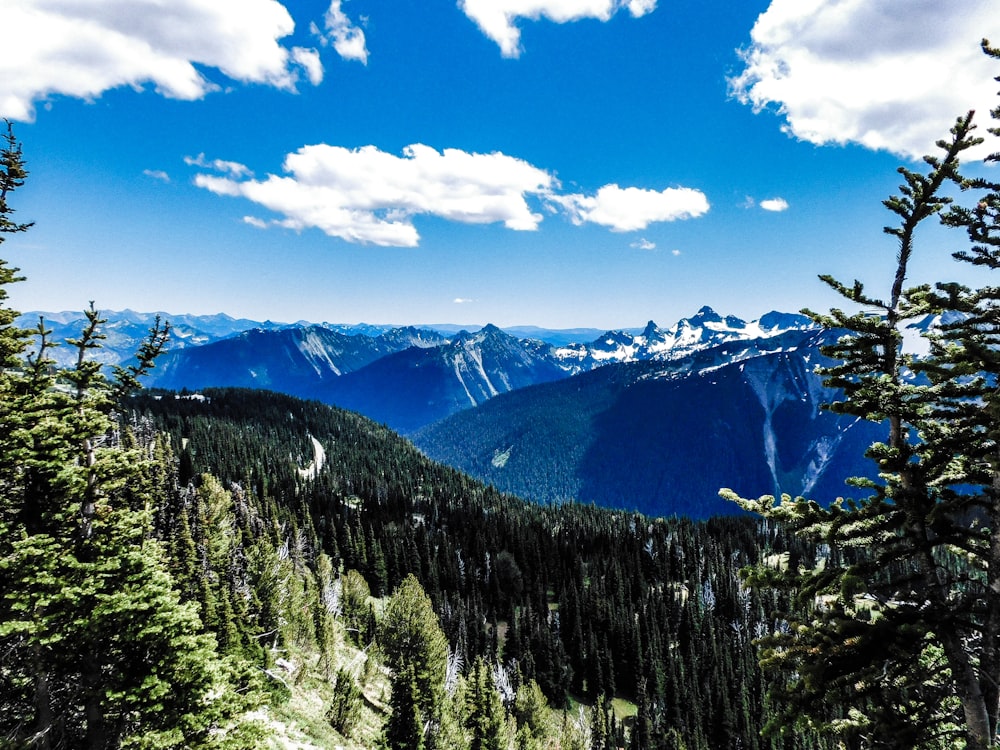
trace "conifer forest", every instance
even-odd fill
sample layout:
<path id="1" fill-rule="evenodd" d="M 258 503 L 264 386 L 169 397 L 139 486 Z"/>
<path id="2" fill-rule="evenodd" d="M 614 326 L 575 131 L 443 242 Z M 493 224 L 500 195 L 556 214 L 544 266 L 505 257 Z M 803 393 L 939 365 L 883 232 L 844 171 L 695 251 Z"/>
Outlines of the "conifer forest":
<path id="1" fill-rule="evenodd" d="M 0 259 L 0 746 L 14 748 L 387 748 L 393 750 L 799 750 L 1000 747 L 1000 286 L 992 275 L 1000 266 L 1000 182 L 964 176 L 964 152 L 1000 135 L 1000 107 L 960 117 L 920 172 L 901 168 L 899 193 L 887 199 L 887 253 L 896 253 L 893 273 L 881 289 L 823 276 L 847 308 L 809 315 L 834 332 L 823 377 L 839 396 L 826 408 L 887 427 L 887 438 L 867 449 L 877 478 L 859 478 L 831 505 L 799 497 L 743 497 L 720 487 L 733 512 L 706 520 L 655 517 L 579 503 L 529 503 L 430 460 L 398 434 L 353 412 L 269 391 L 225 388 L 172 392 L 141 387 L 170 338 L 170 321 L 158 321 L 130 362 L 105 368 L 94 358 L 104 336 L 99 308 L 92 306 L 78 337 L 56 343 L 43 318 L 34 329 L 19 329 L 5 300 L 20 271 Z M 17 212 L 18 191 L 30 178 L 31 150 L 6 123 L 0 168 L 0 241 L 20 242 L 33 226 Z M 956 264 L 975 267 L 979 287 L 914 277 L 922 228 L 942 223 L 954 237 Z M 928 332 L 929 353 L 916 356 L 903 347 L 905 325 L 930 315 L 943 321 Z M 74 350 L 73 366 L 56 368 L 51 353 L 56 345 Z M 983 42 L 984 53 L 1000 62 L 1000 51 Z"/>

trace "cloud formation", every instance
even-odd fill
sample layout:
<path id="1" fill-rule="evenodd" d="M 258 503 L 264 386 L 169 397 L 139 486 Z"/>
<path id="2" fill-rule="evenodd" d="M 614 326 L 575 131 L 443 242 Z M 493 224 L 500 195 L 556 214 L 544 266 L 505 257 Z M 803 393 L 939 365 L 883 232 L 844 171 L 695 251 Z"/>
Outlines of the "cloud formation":
<path id="1" fill-rule="evenodd" d="M 322 80 L 322 68 L 316 50 L 299 47 L 287 48 L 279 42 L 294 31 L 294 22 L 285 7 L 276 0 L 174 0 L 168 3 L 151 0 L 3 0 L 4 51 L 0 58 L 0 116 L 22 121 L 33 121 L 37 102 L 59 94 L 90 100 L 115 87 L 152 85 L 158 93 L 174 99 L 195 100 L 220 87 L 202 74 L 203 68 L 214 68 L 233 81 L 262 84 L 293 91 L 303 73 L 314 86 Z"/>
<path id="2" fill-rule="evenodd" d="M 751 32 L 751 45 L 742 52 L 745 69 L 730 81 L 731 91 L 739 100 L 759 110 L 773 106 L 784 119 L 783 130 L 797 138 L 814 144 L 853 144 L 915 158 L 934 151 L 935 140 L 945 137 L 956 117 L 974 108 L 984 117 L 995 102 L 995 67 L 979 49 L 980 38 L 1000 39 L 1000 17 L 994 0 L 909 0 L 904 7 L 896 0 L 772 0 L 768 10 L 759 16 Z"/>
<path id="3" fill-rule="evenodd" d="M 200 153 L 195 157 L 185 156 L 184 159 L 185 164 L 205 169 L 209 169 L 226 174 L 236 178 L 252 176 L 252 172 L 247 166 L 237 162 L 217 159 L 213 160 L 207 160 L 204 153 Z"/>
<path id="4" fill-rule="evenodd" d="M 687 188 L 671 188 L 661 191 L 605 185 L 593 196 L 559 193 L 560 184 L 553 175 L 518 158 L 499 153 L 482 154 L 453 149 L 438 150 L 422 144 L 409 145 L 399 157 L 370 145 L 356 149 L 321 144 L 304 147 L 284 158 L 284 174 L 255 179 L 247 166 L 234 162 L 187 156 L 186 163 L 216 173 L 197 173 L 194 184 L 219 195 L 245 198 L 281 216 L 270 221 L 248 216 L 243 221 L 257 227 L 276 226 L 298 230 L 315 227 L 330 235 L 352 243 L 412 247 L 420 242 L 413 218 L 422 215 L 465 224 L 501 223 L 511 230 L 536 230 L 544 217 L 537 209 L 543 205 L 551 212 L 564 212 L 574 224 L 597 223 L 618 232 L 642 229 L 652 223 L 696 217 L 708 211 L 708 202 L 702 192 Z"/>
<path id="5" fill-rule="evenodd" d="M 332 44 L 335 50 L 344 60 L 356 60 L 366 65 L 369 53 L 366 45 L 366 38 L 363 30 L 355 26 L 343 11 L 341 7 L 341 0 L 332 0 L 324 18 L 324 23 L 327 34 L 323 34 L 315 23 L 310 26 L 312 33 L 319 38 L 324 46 Z"/>
<path id="6" fill-rule="evenodd" d="M 543 17 L 558 24 L 587 18 L 607 21 L 620 9 L 627 9 L 633 17 L 637 18 L 652 12 L 656 8 L 657 0 L 459 0 L 459 7 L 469 18 L 475 22 L 483 33 L 498 44 L 504 57 L 517 58 L 521 52 L 519 28 L 515 25 L 517 20 L 523 18 L 537 20 Z"/>
<path id="7" fill-rule="evenodd" d="M 555 183 L 553 176 L 521 160 L 500 153 L 477 154 L 449 148 L 441 152 L 418 143 L 405 148 L 401 157 L 367 146 L 354 150 L 324 144 L 307 146 L 287 156 L 283 165 L 287 176 L 269 175 L 265 180 L 239 179 L 239 175 L 220 176 L 201 173 L 195 177 L 195 184 L 220 195 L 241 196 L 284 216 L 276 225 L 299 230 L 312 226 L 346 241 L 387 246 L 417 246 L 420 237 L 411 220 L 417 215 L 429 215 L 462 223 L 501 223 L 513 230 L 534 230 L 543 218 L 529 207 L 527 196 L 547 196 Z"/>
<path id="8" fill-rule="evenodd" d="M 657 248 L 655 243 L 644 238 L 642 238 L 629 244 L 631 248 L 647 251 L 651 251 Z"/>
<path id="9" fill-rule="evenodd" d="M 782 212 L 788 209 L 789 205 L 786 200 L 780 197 L 774 197 L 776 198 L 762 200 L 759 204 L 760 208 L 766 211 L 773 212 Z"/>
<path id="10" fill-rule="evenodd" d="M 660 191 L 630 187 L 622 188 L 616 184 L 609 184 L 599 189 L 594 196 L 568 195 L 554 198 L 569 214 L 575 224 L 594 223 L 608 227 L 613 231 L 632 231 L 644 229 L 654 222 L 667 222 L 701 216 L 709 210 L 709 203 L 703 192 L 690 188 L 670 188 Z"/>

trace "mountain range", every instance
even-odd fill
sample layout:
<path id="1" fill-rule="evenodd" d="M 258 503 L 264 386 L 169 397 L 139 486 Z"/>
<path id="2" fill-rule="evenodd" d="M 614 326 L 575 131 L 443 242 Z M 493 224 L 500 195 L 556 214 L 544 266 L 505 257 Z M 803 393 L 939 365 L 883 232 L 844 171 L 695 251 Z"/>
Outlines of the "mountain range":
<path id="1" fill-rule="evenodd" d="M 541 502 L 580 501 L 636 510 L 653 515 L 684 515 L 696 517 L 735 511 L 717 497 L 720 487 L 730 487 L 745 496 L 787 493 L 828 502 L 845 493 L 844 479 L 872 473 L 864 452 L 871 443 L 885 438 L 882 426 L 822 411 L 820 405 L 835 395 L 823 387 L 813 368 L 822 360 L 818 348 L 836 335 L 814 330 L 794 330 L 764 339 L 727 342 L 672 359 L 616 363 L 562 381 L 522 389 L 496 398 L 475 409 L 466 410 L 418 431 L 410 438 L 428 455 L 506 491 Z"/>
<path id="2" fill-rule="evenodd" d="M 728 342 L 771 338 L 788 329 L 811 329 L 810 321 L 802 316 L 772 313 L 750 324 L 731 316 L 723 318 L 708 307 L 664 330 L 651 321 L 640 332 L 608 331 L 590 342 L 556 345 L 534 338 L 517 338 L 490 324 L 473 333 L 462 330 L 447 338 L 435 331 L 411 327 L 393 329 L 374 336 L 365 332 L 341 333 L 326 325 L 303 325 L 272 329 L 257 328 L 200 346 L 171 351 L 162 358 L 150 379 L 151 386 L 177 390 L 211 387 L 245 387 L 266 388 L 305 398 L 313 398 L 360 412 L 406 434 L 464 409 L 475 407 L 500 394 L 577 375 L 614 363 L 670 360 Z"/>
<path id="3" fill-rule="evenodd" d="M 535 335 L 521 338 L 490 324 L 478 330 L 358 325 L 256 323 L 222 316 L 168 316 L 175 330 L 172 348 L 159 359 L 147 385 L 170 390 L 239 387 L 271 390 L 329 403 L 363 414 L 411 438 L 428 456 L 460 469 L 499 488 L 541 502 L 583 501 L 663 515 L 680 514 L 698 517 L 736 510 L 718 501 L 717 490 L 726 485 L 747 496 L 788 491 L 828 501 L 844 492 L 844 479 L 870 471 L 863 451 L 881 435 L 881 427 L 821 411 L 820 404 L 833 398 L 813 371 L 822 358 L 819 348 L 837 334 L 818 329 L 805 316 L 773 312 L 751 323 L 705 308 L 665 329 L 650 321 L 644 328 L 603 332 L 586 341 L 572 341 L 569 332 L 526 329 Z M 154 316 L 108 313 L 108 344 L 117 352 L 141 339 Z M 76 334 L 81 317 L 45 315 L 47 325 Z"/>
<path id="4" fill-rule="evenodd" d="M 168 351 L 158 362 L 150 380 L 152 386 L 175 390 L 225 386 L 266 389 L 306 398 L 319 398 L 325 384 L 389 355 L 406 350 L 440 346 L 445 340 L 441 335 L 424 329 L 399 328 L 374 336 L 362 334 L 350 335 L 319 325 L 285 327 L 275 330 L 256 328 L 201 346 Z"/>

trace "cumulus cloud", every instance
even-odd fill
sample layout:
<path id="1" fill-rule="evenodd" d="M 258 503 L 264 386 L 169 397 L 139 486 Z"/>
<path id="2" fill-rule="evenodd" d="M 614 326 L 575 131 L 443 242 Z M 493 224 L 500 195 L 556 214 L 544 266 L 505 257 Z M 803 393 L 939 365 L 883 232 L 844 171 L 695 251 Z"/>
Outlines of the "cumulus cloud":
<path id="1" fill-rule="evenodd" d="M 676 256 L 680 256 L 682 254 L 681 250 L 677 249 L 671 250 L 671 254 L 676 257 Z"/>
<path id="2" fill-rule="evenodd" d="M 536 230 L 544 217 L 535 209 L 543 206 L 551 212 L 564 212 L 574 224 L 596 223 L 618 231 L 642 230 L 651 223 L 698 217 L 710 208 L 703 192 L 687 188 L 670 188 L 660 191 L 605 185 L 593 196 L 559 193 L 560 184 L 551 173 L 504 153 L 479 154 L 455 149 L 438 150 L 422 144 L 409 145 L 399 157 L 370 145 L 356 149 L 321 144 L 304 147 L 284 158 L 283 174 L 255 180 L 249 168 L 240 163 L 197 156 L 184 161 L 203 170 L 193 178 L 196 185 L 218 195 L 245 198 L 274 212 L 280 217 L 266 221 L 249 217 L 243 220 L 257 227 L 276 226 L 298 230 L 317 228 L 332 236 L 351 242 L 389 246 L 417 246 L 420 237 L 412 220 L 421 215 L 467 224 L 501 223 L 511 230 Z"/>
<path id="3" fill-rule="evenodd" d="M 657 247 L 655 243 L 644 238 L 635 241 L 629 244 L 631 248 L 636 249 L 647 251 L 653 250 Z"/>
<path id="4" fill-rule="evenodd" d="M 458 297 L 453 300 L 453 304 L 465 304 L 474 302 L 474 300 L 470 298 L 464 298 Z"/>
<path id="5" fill-rule="evenodd" d="M 245 179 L 230 170 L 227 177 L 202 173 L 195 176 L 195 184 L 220 195 L 242 196 L 283 216 L 278 225 L 298 230 L 313 227 L 346 241 L 389 246 L 417 246 L 420 237 L 411 220 L 418 215 L 429 215 L 463 223 L 501 223 L 514 230 L 535 230 L 543 217 L 529 207 L 528 196 L 546 196 L 556 183 L 551 175 L 521 160 L 500 153 L 480 154 L 447 148 L 442 152 L 421 144 L 410 145 L 398 157 L 369 145 L 355 150 L 322 144 L 303 147 L 285 158 L 284 176 L 270 175 L 264 180 Z"/>
<path id="6" fill-rule="evenodd" d="M 515 24 L 520 17 L 535 20 L 543 17 L 558 24 L 587 18 L 608 21 L 615 13 L 624 8 L 633 16 L 637 18 L 652 12 L 656 8 L 657 0 L 459 0 L 459 8 L 477 24 L 483 33 L 498 44 L 504 57 L 515 58 L 520 55 L 520 30 Z"/>
<path id="7" fill-rule="evenodd" d="M 553 197 L 568 213 L 575 224 L 594 223 L 608 227 L 613 231 L 633 231 L 646 229 L 651 223 L 673 221 L 701 216 L 709 210 L 709 203 L 703 192 L 689 188 L 670 188 L 660 191 L 630 187 L 623 188 L 616 184 L 609 184 L 599 189 L 593 197 L 578 194 Z"/>
<path id="8" fill-rule="evenodd" d="M 789 206 L 786 200 L 780 197 L 777 197 L 760 201 L 759 205 L 761 209 L 771 212 L 781 212 L 787 210 Z"/>
<path id="9" fill-rule="evenodd" d="M 903 7 L 895 0 L 773 0 L 767 10 L 759 16 L 751 32 L 751 44 L 742 53 L 745 69 L 730 81 L 731 91 L 739 100 L 759 110 L 773 106 L 784 119 L 783 129 L 794 137 L 814 144 L 851 143 L 914 158 L 934 151 L 934 141 L 944 137 L 957 116 L 976 108 L 983 118 L 995 102 L 995 67 L 979 49 L 980 38 L 1000 39 L 1000 17 L 994 0 L 911 0 Z"/>
<path id="10" fill-rule="evenodd" d="M 33 121 L 36 103 L 58 94 L 90 100 L 120 85 L 140 88 L 150 83 L 158 93 L 174 99 L 195 100 L 220 87 L 201 72 L 206 68 L 215 69 L 233 81 L 262 84 L 293 91 L 302 73 L 315 85 L 323 78 L 316 50 L 284 47 L 280 41 L 291 34 L 295 25 L 285 6 L 274 0 L 128 0 L 5 0 L 3 13 L 4 51 L 0 58 L 0 116 L 23 121 Z"/>
<path id="11" fill-rule="evenodd" d="M 366 65 L 369 53 L 366 44 L 366 38 L 363 30 L 354 25 L 343 11 L 341 0 L 332 0 L 324 18 L 326 34 L 322 33 L 315 23 L 311 24 L 311 32 L 318 37 L 323 45 L 332 45 L 337 53 L 344 59 L 351 60 L 357 60 Z"/>

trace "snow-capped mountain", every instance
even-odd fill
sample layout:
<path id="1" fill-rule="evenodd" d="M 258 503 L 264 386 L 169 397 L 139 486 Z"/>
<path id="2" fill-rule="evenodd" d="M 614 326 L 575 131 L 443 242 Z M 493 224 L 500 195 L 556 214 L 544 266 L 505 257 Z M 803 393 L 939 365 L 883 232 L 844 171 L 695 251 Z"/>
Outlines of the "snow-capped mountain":
<path id="1" fill-rule="evenodd" d="M 621 331 L 610 331 L 588 344 L 572 344 L 554 349 L 554 355 L 569 372 L 581 372 L 614 362 L 630 362 L 646 360 L 668 360 L 681 358 L 699 350 L 713 347 L 726 342 L 769 338 L 791 330 L 806 330 L 813 326 L 806 316 L 774 312 L 769 313 L 757 321 L 747 322 L 734 316 L 721 316 L 710 307 L 704 306 L 693 317 L 682 319 L 668 329 L 663 329 L 650 320 L 639 335 Z"/>

